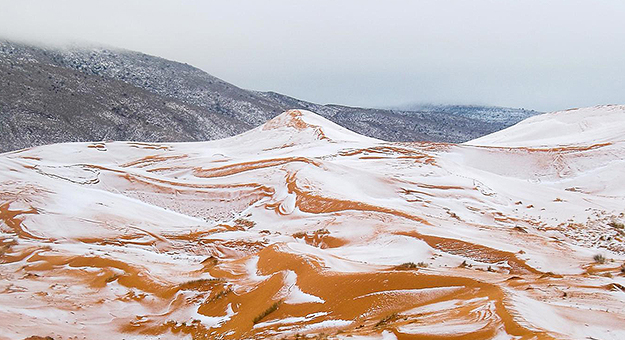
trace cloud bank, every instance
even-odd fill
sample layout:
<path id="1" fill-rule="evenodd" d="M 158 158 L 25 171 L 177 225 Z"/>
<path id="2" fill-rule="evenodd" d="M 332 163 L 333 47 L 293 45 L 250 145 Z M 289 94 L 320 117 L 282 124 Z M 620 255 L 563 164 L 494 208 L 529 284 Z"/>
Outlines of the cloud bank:
<path id="1" fill-rule="evenodd" d="M 615 0 L 593 1 L 536 0 L 514 1 L 509 0 L 383 1 L 356 0 L 307 2 L 282 0 L 254 1 L 88 1 L 0 0 L 0 37 L 50 44 L 65 44 L 69 42 L 87 42 L 131 49 L 188 63 L 244 88 L 275 91 L 316 102 L 380 107 L 414 103 L 444 103 L 483 104 L 530 108 L 547 111 L 572 107 L 625 102 L 625 2 Z"/>

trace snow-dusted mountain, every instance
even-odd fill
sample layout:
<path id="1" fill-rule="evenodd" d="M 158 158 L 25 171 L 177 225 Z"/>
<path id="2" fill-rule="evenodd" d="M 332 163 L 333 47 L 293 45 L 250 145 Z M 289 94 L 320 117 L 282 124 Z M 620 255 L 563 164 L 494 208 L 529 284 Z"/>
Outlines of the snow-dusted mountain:
<path id="1" fill-rule="evenodd" d="M 625 181 L 621 180 L 625 153 L 622 131 L 601 125 L 599 117 L 609 116 L 613 127 L 625 121 L 624 107 L 602 107 L 543 115 L 501 133 L 459 145 L 435 143 L 394 143 L 359 135 L 305 110 L 291 110 L 252 130 L 230 138 L 200 143 L 152 143 L 122 142 L 58 144 L 1 154 L 0 160 L 0 339 L 22 339 L 33 335 L 58 339 L 74 338 L 153 339 L 239 339 L 316 337 L 334 339 L 621 339 L 625 337 L 625 229 Z M 572 144 L 575 121 L 585 126 L 584 137 Z M 545 125 L 549 134 L 530 135 Z M 563 119 L 568 127 L 554 129 Z"/>
<path id="2" fill-rule="evenodd" d="M 130 140 L 147 142 L 202 141 L 236 135 L 259 125 L 288 109 L 295 108 L 311 110 L 337 123 L 361 134 L 393 141 L 412 141 L 416 140 L 462 142 L 505 128 L 536 112 L 516 109 L 492 108 L 487 115 L 481 108 L 479 114 L 467 115 L 466 112 L 478 112 L 472 108 L 452 110 L 447 109 L 414 111 L 356 108 L 337 105 L 321 105 L 303 101 L 276 93 L 244 90 L 188 65 L 132 51 L 104 48 L 44 48 L 0 40 L 0 152 L 59 142 L 114 140 Z M 497 114 L 508 118 L 502 121 Z"/>
<path id="3" fill-rule="evenodd" d="M 510 108 L 491 106 L 469 105 L 429 105 L 409 105 L 397 108 L 404 111 L 425 112 L 435 114 L 451 114 L 468 118 L 472 120 L 481 121 L 489 123 L 497 122 L 503 125 L 511 126 L 525 119 L 538 114 L 536 111 L 519 108 Z"/>

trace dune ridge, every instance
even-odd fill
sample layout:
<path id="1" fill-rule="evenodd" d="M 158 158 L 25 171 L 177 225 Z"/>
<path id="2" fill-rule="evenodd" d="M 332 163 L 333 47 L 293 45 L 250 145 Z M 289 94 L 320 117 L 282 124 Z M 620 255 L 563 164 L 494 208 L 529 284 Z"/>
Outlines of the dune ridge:
<path id="1" fill-rule="evenodd" d="M 180 339 L 242 339 L 311 337 L 337 339 L 620 339 L 625 337 L 625 229 L 624 145 L 617 130 L 598 127 L 596 138 L 571 145 L 571 134 L 547 136 L 550 143 L 534 142 L 520 131 L 551 122 L 559 113 L 535 117 L 503 132 L 464 144 L 418 143 L 393 143 L 361 136 L 305 110 L 291 110 L 244 134 L 216 141 L 193 143 L 94 142 L 50 145 L 0 154 L 0 319 L 1 339 L 23 339 L 34 335 L 59 339 L 87 338 Z M 566 119 L 595 119 L 606 109 L 612 120 L 625 121 L 625 116 L 611 107 L 597 107 Z"/>

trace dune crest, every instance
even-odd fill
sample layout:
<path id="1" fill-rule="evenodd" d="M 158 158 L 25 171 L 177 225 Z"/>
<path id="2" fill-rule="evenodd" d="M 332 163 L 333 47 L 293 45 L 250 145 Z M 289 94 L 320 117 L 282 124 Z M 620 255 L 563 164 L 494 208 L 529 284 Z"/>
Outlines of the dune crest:
<path id="1" fill-rule="evenodd" d="M 336 339 L 538 339 L 624 339 L 625 309 L 625 214 L 625 144 L 604 124 L 588 124 L 580 142 L 572 143 L 574 132 L 554 129 L 563 113 L 533 117 L 510 129 L 465 144 L 391 143 L 358 135 L 306 110 L 291 110 L 246 133 L 221 140 L 197 143 L 162 143 L 109 142 L 57 144 L 0 154 L 0 330 L 0 339 L 22 339 L 32 336 L 59 338 L 110 338 L 213 339 L 295 338 L 308 335 Z M 625 121 L 619 106 L 584 109 L 565 117 L 571 127 L 574 121 L 595 122 L 605 113 L 616 127 Z M 538 142 L 531 139 L 543 124 L 553 133 Z"/>

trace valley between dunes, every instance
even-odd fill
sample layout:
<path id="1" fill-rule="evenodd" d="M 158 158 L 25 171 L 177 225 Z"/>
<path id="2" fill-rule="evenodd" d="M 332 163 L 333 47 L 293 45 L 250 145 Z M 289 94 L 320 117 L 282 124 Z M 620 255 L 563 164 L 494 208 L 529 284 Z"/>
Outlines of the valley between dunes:
<path id="1" fill-rule="evenodd" d="M 254 129 L 234 137 L 209 142 L 152 144 L 127 142 L 65 143 L 0 154 L 0 339 L 24 339 L 32 336 L 56 339 L 252 339 L 270 338 L 386 339 L 625 339 L 625 106 L 603 106 L 535 116 L 503 131 L 463 144 L 419 143 L 391 143 L 358 135 L 306 110 L 291 110 Z"/>

